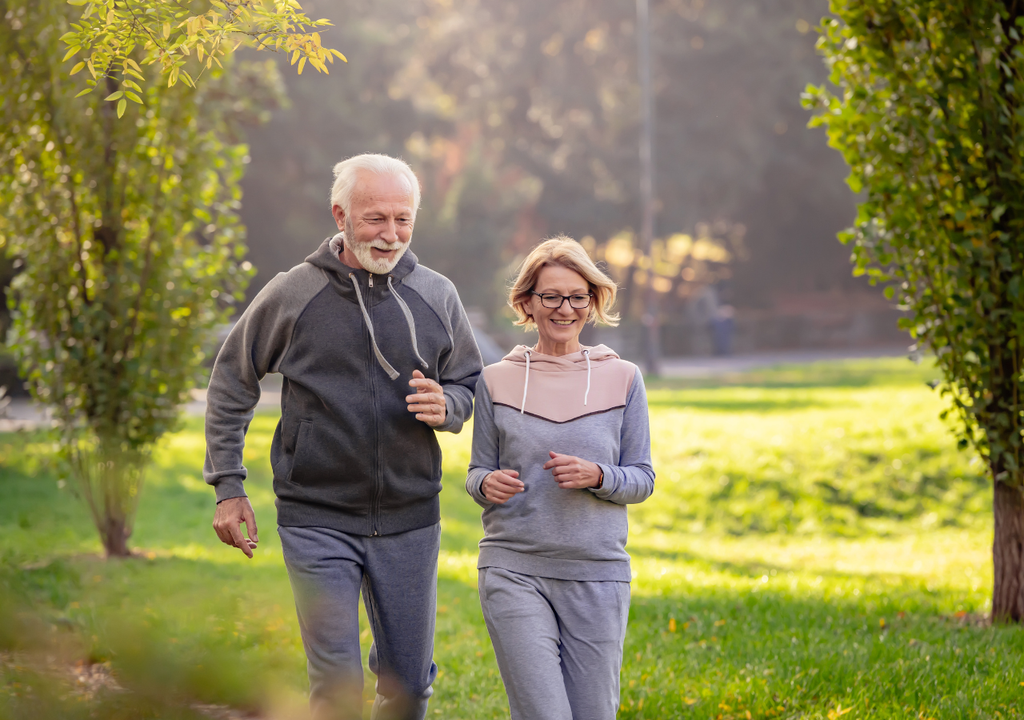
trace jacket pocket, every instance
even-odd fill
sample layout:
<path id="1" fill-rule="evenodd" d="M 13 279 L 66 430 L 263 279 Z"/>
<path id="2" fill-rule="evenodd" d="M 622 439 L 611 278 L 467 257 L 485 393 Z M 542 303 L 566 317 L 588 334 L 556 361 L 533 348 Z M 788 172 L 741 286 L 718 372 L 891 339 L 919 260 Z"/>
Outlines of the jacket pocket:
<path id="1" fill-rule="evenodd" d="M 284 478 L 287 482 L 292 482 L 296 470 L 296 466 L 300 464 L 300 459 L 305 448 L 310 445 L 310 436 L 312 425 L 311 421 L 300 421 L 290 459 L 290 466 Z"/>

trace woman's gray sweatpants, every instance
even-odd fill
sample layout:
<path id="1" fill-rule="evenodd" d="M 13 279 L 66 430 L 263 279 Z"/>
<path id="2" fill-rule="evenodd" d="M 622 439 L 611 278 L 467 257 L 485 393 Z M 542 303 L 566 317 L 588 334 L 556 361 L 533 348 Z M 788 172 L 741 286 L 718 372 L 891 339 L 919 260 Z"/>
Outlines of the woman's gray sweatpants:
<path id="1" fill-rule="evenodd" d="M 359 635 L 358 604 L 361 589 L 374 640 L 369 655 L 370 670 L 377 675 L 376 696 L 371 717 L 380 720 L 423 720 L 438 668 L 432 661 L 435 620 L 437 565 L 440 537 L 439 523 L 428 527 L 394 535 L 363 537 L 325 528 L 278 527 L 285 561 L 294 594 L 310 682 L 310 707 L 315 720 L 357 720 L 362 718 L 362 666 Z"/>
<path id="2" fill-rule="evenodd" d="M 619 679 L 630 598 L 629 582 L 559 580 L 519 574 L 495 566 L 479 569 L 479 590 L 483 612 L 509 701 L 512 720 L 614 720 L 619 704 Z"/>

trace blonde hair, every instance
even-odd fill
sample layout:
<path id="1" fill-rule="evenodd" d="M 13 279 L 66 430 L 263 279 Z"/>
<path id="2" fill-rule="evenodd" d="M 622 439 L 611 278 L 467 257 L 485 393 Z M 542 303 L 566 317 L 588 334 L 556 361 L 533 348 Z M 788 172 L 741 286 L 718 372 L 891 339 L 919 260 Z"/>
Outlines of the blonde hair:
<path id="1" fill-rule="evenodd" d="M 561 235 L 542 242 L 533 249 L 520 266 L 517 277 L 510 290 L 508 303 L 517 316 L 515 324 L 523 326 L 528 330 L 536 327 L 532 317 L 526 310 L 526 305 L 529 301 L 541 270 L 548 266 L 560 266 L 576 272 L 586 280 L 593 295 L 588 314 L 587 322 L 598 322 L 615 327 L 619 321 L 619 315 L 611 312 L 617 294 L 617 286 L 605 273 L 601 271 L 578 242 L 567 236 Z"/>
<path id="2" fill-rule="evenodd" d="M 418 211 L 421 191 L 417 176 L 407 163 L 400 159 L 381 154 L 371 154 L 367 153 L 351 157 L 334 165 L 334 180 L 330 194 L 331 207 L 338 205 L 348 216 L 352 197 L 360 171 L 366 171 L 382 176 L 402 177 L 408 181 L 412 195 L 413 216 Z"/>

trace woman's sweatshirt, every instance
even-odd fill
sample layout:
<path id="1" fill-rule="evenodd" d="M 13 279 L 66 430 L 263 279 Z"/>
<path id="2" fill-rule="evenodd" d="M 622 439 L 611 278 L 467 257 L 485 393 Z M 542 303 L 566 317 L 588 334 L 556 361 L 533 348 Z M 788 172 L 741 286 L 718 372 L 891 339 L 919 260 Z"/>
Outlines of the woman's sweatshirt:
<path id="1" fill-rule="evenodd" d="M 627 538 L 627 504 L 641 502 L 653 493 L 655 476 L 651 463 L 648 412 L 643 377 L 635 365 L 621 359 L 606 346 L 601 345 L 563 356 L 548 356 L 519 345 L 500 362 L 485 368 L 476 388 L 473 448 L 466 486 L 469 493 L 482 507 L 485 536 L 481 541 L 478 568 L 499 567 L 515 572 L 554 579 L 630 582 L 631 572 L 625 546 Z M 601 489 L 561 489 L 543 465 L 550 459 L 549 450 L 597 463 L 605 473 Z M 502 504 L 490 503 L 481 490 L 483 479 L 495 469 L 515 469 L 526 488 Z"/>

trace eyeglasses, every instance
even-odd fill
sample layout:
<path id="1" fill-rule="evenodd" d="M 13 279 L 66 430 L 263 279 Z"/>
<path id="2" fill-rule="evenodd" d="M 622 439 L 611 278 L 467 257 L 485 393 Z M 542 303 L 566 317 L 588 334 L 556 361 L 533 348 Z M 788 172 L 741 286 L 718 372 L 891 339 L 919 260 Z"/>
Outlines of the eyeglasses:
<path id="1" fill-rule="evenodd" d="M 576 309 L 587 309 L 592 301 L 593 293 L 563 296 L 558 294 L 543 294 L 531 291 L 531 294 L 540 297 L 542 305 L 546 308 L 551 309 L 559 309 L 567 299 L 571 308 Z"/>

